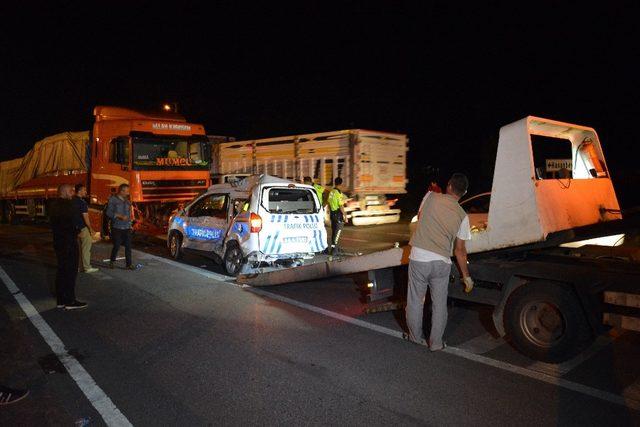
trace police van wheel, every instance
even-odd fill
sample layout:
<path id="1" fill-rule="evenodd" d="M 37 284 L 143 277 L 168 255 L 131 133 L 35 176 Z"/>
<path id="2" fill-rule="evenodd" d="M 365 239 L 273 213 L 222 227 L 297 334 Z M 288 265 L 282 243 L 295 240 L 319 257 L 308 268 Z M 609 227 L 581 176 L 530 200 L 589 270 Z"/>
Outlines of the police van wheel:
<path id="1" fill-rule="evenodd" d="M 170 235 L 169 240 L 169 247 L 171 255 L 174 259 L 178 260 L 182 259 L 183 255 L 182 246 L 182 238 L 180 234 L 175 232 Z"/>
<path id="2" fill-rule="evenodd" d="M 230 242 L 224 255 L 223 264 L 226 273 L 231 276 L 237 276 L 240 272 L 244 264 L 244 259 L 241 249 L 235 242 Z"/>

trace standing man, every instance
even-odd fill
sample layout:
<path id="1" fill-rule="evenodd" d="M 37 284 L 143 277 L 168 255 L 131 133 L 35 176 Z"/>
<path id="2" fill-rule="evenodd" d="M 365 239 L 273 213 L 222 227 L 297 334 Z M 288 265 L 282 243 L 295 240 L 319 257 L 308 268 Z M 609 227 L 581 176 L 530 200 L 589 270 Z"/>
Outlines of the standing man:
<path id="1" fill-rule="evenodd" d="M 347 218 L 344 206 L 346 202 L 346 198 L 342 191 L 342 187 L 343 179 L 337 176 L 334 181 L 334 187 L 329 194 L 328 199 L 328 204 L 330 211 L 330 219 L 332 230 L 332 234 L 330 248 L 330 254 L 333 255 L 338 251 L 338 246 L 340 235 L 345 223 L 347 222 Z"/>
<path id="2" fill-rule="evenodd" d="M 468 180 L 464 174 L 454 173 L 448 183 L 445 194 L 428 191 L 422 202 L 416 229 L 410 241 L 412 248 L 410 255 L 408 291 L 406 314 L 410 340 L 419 344 L 428 344 L 431 351 L 441 350 L 446 346 L 442 339 L 447 320 L 447 303 L 448 287 L 451 268 L 451 256 L 454 252 L 465 286 L 465 292 L 471 292 L 474 283 L 469 274 L 465 241 L 471 238 L 468 216 L 458 203 L 459 199 L 467 192 Z M 428 289 L 430 290 L 432 305 L 431 333 L 427 343 L 423 337 L 423 314 L 425 297 Z"/>
<path id="3" fill-rule="evenodd" d="M 121 245 L 124 245 L 125 249 L 126 268 L 132 270 L 137 268 L 132 265 L 131 244 L 131 204 L 129 200 L 129 191 L 130 189 L 128 184 L 121 184 L 116 194 L 110 197 L 107 208 L 106 214 L 111 220 L 111 236 L 113 243 L 110 259 L 109 268 L 114 268 L 117 254 Z"/>
<path id="4" fill-rule="evenodd" d="M 53 200 L 49 206 L 49 213 L 50 223 L 53 233 L 53 242 L 57 260 L 56 287 L 57 307 L 67 310 L 86 308 L 87 304 L 76 300 L 75 293 L 75 287 L 78 269 L 79 254 L 78 239 L 79 230 L 76 226 L 75 218 L 76 214 L 72 198 L 75 189 L 69 184 L 61 184 L 58 189 L 58 198 Z"/>
<path id="5" fill-rule="evenodd" d="M 93 241 L 93 237 L 94 233 L 89 220 L 88 209 L 88 205 L 84 199 L 86 198 L 87 194 L 86 186 L 83 184 L 77 184 L 75 187 L 75 195 L 73 199 L 74 206 L 76 211 L 74 220 L 76 228 L 80 230 L 78 237 L 80 241 L 81 260 L 84 273 L 93 273 L 99 271 L 98 269 L 91 266 L 91 249 Z"/>
<path id="6" fill-rule="evenodd" d="M 313 186 L 316 192 L 321 206 L 323 206 L 323 194 L 325 190 L 325 188 L 321 185 L 313 182 L 312 178 L 308 176 L 305 176 L 303 182 L 304 184 Z"/>

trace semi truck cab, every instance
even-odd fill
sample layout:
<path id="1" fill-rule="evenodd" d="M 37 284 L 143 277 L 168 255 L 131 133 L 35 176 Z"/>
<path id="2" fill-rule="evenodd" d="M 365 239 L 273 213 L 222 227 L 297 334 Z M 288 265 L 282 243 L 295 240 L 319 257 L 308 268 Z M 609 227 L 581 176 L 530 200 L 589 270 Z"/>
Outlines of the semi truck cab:
<path id="1" fill-rule="evenodd" d="M 144 113 L 124 108 L 99 106 L 94 109 L 95 121 L 90 143 L 89 191 L 92 208 L 91 216 L 96 230 L 102 214 L 102 208 L 120 184 L 129 184 L 131 197 L 138 228 L 164 228 L 171 213 L 181 203 L 185 203 L 207 189 L 210 184 L 210 148 L 203 125 L 188 123 L 184 117 L 171 113 Z"/>

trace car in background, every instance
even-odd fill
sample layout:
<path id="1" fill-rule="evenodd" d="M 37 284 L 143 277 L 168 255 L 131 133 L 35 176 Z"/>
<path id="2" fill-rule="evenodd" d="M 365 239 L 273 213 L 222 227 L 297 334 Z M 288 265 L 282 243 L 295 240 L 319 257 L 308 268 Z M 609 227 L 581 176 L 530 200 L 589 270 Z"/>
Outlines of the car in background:
<path id="1" fill-rule="evenodd" d="M 488 216 L 491 196 L 491 192 L 486 192 L 475 195 L 460 202 L 460 205 L 468 215 L 469 219 L 470 227 L 472 231 L 480 231 L 486 229 L 488 222 Z M 418 215 L 415 215 L 412 219 L 410 225 L 410 234 L 412 235 L 417 225 Z"/>

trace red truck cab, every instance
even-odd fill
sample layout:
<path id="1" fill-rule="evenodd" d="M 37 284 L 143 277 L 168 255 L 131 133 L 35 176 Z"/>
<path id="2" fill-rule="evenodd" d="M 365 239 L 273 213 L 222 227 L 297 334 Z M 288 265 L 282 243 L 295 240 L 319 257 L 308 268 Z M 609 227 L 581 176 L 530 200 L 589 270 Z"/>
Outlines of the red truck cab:
<path id="1" fill-rule="evenodd" d="M 102 210 L 111 195 L 115 193 L 120 184 L 129 184 L 131 201 L 134 207 L 137 228 L 165 227 L 170 213 L 181 203 L 191 200 L 210 185 L 210 149 L 203 125 L 188 123 L 184 117 L 174 113 L 145 113 L 118 107 L 97 106 L 94 110 L 95 120 L 90 140 L 89 188 L 92 224 L 99 230 L 98 222 L 102 220 Z"/>

